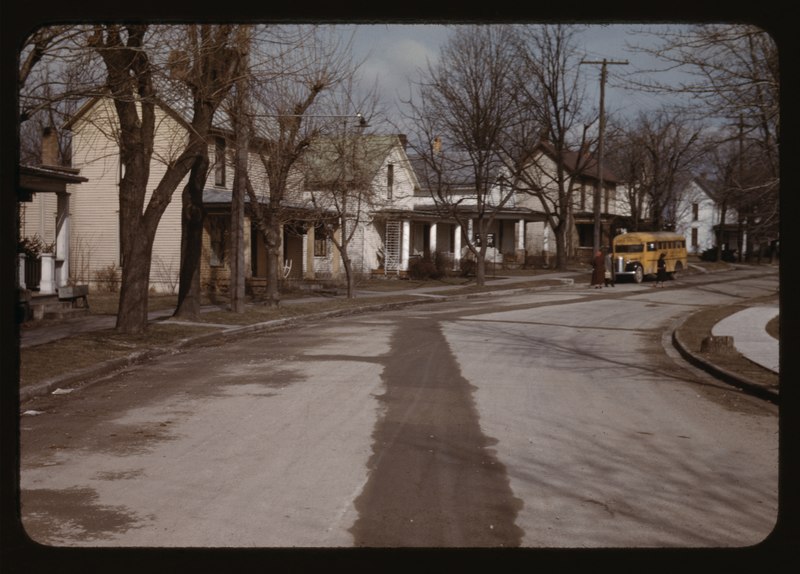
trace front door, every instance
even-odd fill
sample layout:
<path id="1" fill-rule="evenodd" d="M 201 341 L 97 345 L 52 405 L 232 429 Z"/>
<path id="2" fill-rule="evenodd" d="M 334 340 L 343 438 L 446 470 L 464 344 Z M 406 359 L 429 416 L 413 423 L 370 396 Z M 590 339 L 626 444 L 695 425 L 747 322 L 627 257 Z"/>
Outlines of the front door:
<path id="1" fill-rule="evenodd" d="M 287 226 L 284 233 L 284 270 L 288 272 L 287 279 L 301 280 L 303 276 L 303 236 L 293 230 Z"/>

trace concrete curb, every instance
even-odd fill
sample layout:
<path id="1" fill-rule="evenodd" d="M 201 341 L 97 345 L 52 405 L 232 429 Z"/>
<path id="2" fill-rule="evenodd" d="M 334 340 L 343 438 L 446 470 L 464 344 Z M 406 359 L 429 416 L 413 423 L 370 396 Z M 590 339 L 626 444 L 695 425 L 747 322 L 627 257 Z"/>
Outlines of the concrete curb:
<path id="1" fill-rule="evenodd" d="M 705 371 L 716 378 L 747 393 L 777 404 L 779 403 L 779 393 L 777 389 L 773 389 L 754 382 L 745 377 L 727 370 L 707 360 L 700 355 L 690 350 L 687 344 L 680 338 L 680 328 L 690 316 L 688 316 L 672 331 L 672 339 L 673 345 L 683 358 L 691 364 Z"/>

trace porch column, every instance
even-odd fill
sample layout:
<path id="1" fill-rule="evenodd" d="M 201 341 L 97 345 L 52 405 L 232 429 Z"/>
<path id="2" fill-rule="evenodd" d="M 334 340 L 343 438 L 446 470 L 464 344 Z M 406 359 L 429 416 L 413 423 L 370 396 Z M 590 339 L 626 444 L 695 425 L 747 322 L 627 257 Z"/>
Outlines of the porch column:
<path id="1" fill-rule="evenodd" d="M 26 289 L 25 272 L 26 261 L 27 257 L 25 253 L 18 253 L 18 287 L 24 290 Z"/>
<path id="2" fill-rule="evenodd" d="M 70 256 L 69 258 L 70 226 L 69 199 L 69 193 L 57 193 L 57 200 L 56 241 L 56 260 L 61 262 L 60 268 L 60 272 L 57 278 L 57 283 L 56 287 L 66 286 L 69 280 Z"/>
<path id="3" fill-rule="evenodd" d="M 306 279 L 313 280 L 315 276 L 314 261 L 315 235 L 315 229 L 314 225 L 309 225 L 306 234 L 303 236 L 304 250 L 306 257 L 306 263 L 304 271 L 304 276 Z"/>
<path id="4" fill-rule="evenodd" d="M 53 253 L 40 253 L 41 266 L 40 294 L 55 294 L 55 259 Z"/>
<path id="5" fill-rule="evenodd" d="M 401 256 L 401 263 L 400 268 L 403 270 L 408 270 L 408 265 L 410 250 L 410 221 L 407 220 L 402 221 Z"/>
<path id="6" fill-rule="evenodd" d="M 520 219 L 517 224 L 517 237 L 516 254 L 517 262 L 524 265 L 526 252 L 525 251 L 525 219 Z"/>
<path id="7" fill-rule="evenodd" d="M 429 242 L 431 258 L 433 259 L 435 253 L 437 249 L 437 223 L 431 223 L 429 231 Z"/>
<path id="8" fill-rule="evenodd" d="M 455 227 L 454 237 L 453 258 L 453 269 L 456 270 L 459 268 L 460 264 L 461 253 L 462 237 L 462 229 L 460 224 L 456 224 Z"/>
<path id="9" fill-rule="evenodd" d="M 255 252 L 255 247 L 252 243 L 252 224 L 250 218 L 245 218 L 243 224 L 243 236 L 244 262 L 245 279 L 252 279 L 253 275 L 253 270 L 252 259 Z"/>
<path id="10" fill-rule="evenodd" d="M 545 266 L 549 266 L 549 235 L 550 233 L 549 226 L 545 226 L 543 236 L 542 249 L 542 253 Z"/>

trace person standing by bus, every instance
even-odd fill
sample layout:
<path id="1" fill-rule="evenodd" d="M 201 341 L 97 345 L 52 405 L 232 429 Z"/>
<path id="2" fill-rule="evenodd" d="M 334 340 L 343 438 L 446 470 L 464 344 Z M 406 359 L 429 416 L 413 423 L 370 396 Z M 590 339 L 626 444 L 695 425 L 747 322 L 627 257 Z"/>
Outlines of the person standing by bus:
<path id="1" fill-rule="evenodd" d="M 604 283 L 605 269 L 605 264 L 603 255 L 601 250 L 598 250 L 595 254 L 594 259 L 592 263 L 593 269 L 591 281 L 591 286 L 597 289 L 602 288 Z"/>
<path id="2" fill-rule="evenodd" d="M 607 286 L 615 287 L 615 272 L 613 264 L 613 258 L 610 250 L 607 250 L 604 260 L 605 269 L 604 270 L 604 279 L 606 288 Z"/>
<path id="3" fill-rule="evenodd" d="M 665 253 L 661 253 L 657 262 L 657 271 L 656 282 L 654 287 L 664 287 L 664 282 L 667 278 L 667 274 L 665 257 Z"/>

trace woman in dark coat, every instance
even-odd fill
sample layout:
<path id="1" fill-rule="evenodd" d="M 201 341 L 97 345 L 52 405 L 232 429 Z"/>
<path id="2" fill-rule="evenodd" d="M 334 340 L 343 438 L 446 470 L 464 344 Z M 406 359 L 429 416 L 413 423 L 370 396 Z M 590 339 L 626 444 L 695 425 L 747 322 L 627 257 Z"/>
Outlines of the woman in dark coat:
<path id="1" fill-rule="evenodd" d="M 664 281 L 668 279 L 667 274 L 665 257 L 665 253 L 661 253 L 657 262 L 657 271 L 656 282 L 654 287 L 664 287 Z"/>
<path id="2" fill-rule="evenodd" d="M 602 251 L 598 250 L 595 254 L 592 264 L 593 268 L 591 284 L 594 288 L 602 288 L 605 281 L 605 263 Z"/>

